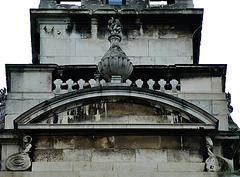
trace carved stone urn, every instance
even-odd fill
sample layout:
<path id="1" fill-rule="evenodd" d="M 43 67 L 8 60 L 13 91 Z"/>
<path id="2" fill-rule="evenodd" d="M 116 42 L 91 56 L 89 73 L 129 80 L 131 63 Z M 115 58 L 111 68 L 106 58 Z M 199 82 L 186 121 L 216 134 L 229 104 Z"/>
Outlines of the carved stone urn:
<path id="1" fill-rule="evenodd" d="M 108 22 L 108 29 L 111 34 L 110 35 L 108 39 L 111 45 L 109 49 L 105 54 L 101 60 L 98 65 L 98 70 L 99 72 L 106 81 L 106 82 L 117 83 L 121 83 L 123 82 L 131 75 L 133 68 L 132 64 L 128 58 L 119 45 L 121 41 L 122 37 L 122 31 L 121 29 L 122 27 L 118 19 L 111 18 Z"/>

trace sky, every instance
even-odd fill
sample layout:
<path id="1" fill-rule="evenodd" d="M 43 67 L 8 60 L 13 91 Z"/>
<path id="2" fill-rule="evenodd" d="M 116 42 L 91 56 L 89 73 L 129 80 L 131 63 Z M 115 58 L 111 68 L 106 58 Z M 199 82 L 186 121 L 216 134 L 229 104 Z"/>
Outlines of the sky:
<path id="1" fill-rule="evenodd" d="M 231 104 L 234 109 L 233 113 L 231 114 L 234 121 L 240 126 L 240 95 L 238 90 L 240 85 L 238 80 L 240 76 L 240 68 L 238 60 L 240 57 L 240 14 L 240 0 L 194 0 L 195 8 L 204 8 L 204 15 L 200 53 L 200 64 L 227 64 L 226 92 L 230 92 L 232 96 L 232 100 Z M 2 1 L 0 9 L 0 23 L 1 21 L 0 30 L 0 88 L 6 87 L 5 70 L 5 64 L 30 64 L 32 60 L 31 51 L 30 26 L 29 8 L 38 8 L 39 2 L 41 0 L 12 0 L 10 1 Z"/>

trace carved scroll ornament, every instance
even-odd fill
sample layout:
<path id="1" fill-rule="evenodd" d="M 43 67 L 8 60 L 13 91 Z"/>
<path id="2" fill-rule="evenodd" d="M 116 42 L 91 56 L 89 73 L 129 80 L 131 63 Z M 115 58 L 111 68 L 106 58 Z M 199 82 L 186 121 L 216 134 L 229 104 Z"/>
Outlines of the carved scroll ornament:
<path id="1" fill-rule="evenodd" d="M 31 166 L 32 163 L 30 158 L 28 154 L 32 146 L 31 144 L 32 138 L 31 136 L 27 135 L 23 137 L 23 150 L 21 152 L 17 153 L 14 154 L 8 157 L 6 161 L 6 169 L 12 171 L 23 171 L 28 170 Z"/>
<path id="2" fill-rule="evenodd" d="M 206 159 L 205 163 L 206 171 L 209 172 L 228 172 L 232 170 L 231 167 L 231 166 L 227 160 L 223 157 L 215 155 L 212 151 L 213 146 L 213 142 L 211 138 L 207 136 L 206 137 L 206 146 L 208 153 L 209 157 Z"/>

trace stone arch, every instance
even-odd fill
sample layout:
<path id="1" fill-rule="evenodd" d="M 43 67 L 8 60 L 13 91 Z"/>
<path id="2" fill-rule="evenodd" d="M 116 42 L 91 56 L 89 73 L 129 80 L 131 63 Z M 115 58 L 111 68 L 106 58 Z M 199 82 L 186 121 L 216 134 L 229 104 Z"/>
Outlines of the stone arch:
<path id="1" fill-rule="evenodd" d="M 21 125 L 35 124 L 41 122 L 42 118 L 50 115 L 50 113 L 58 113 L 67 109 L 72 108 L 77 105 L 85 104 L 86 100 L 87 101 L 93 102 L 98 99 L 110 99 L 123 98 L 136 100 L 148 103 L 149 105 L 158 107 L 160 105 L 166 106 L 173 109 L 191 116 L 198 121 L 196 122 L 205 125 L 210 125 L 211 129 L 215 129 L 217 125 L 218 121 L 214 116 L 210 114 L 198 107 L 190 103 L 185 100 L 163 93 L 147 89 L 140 88 L 126 87 L 97 87 L 93 88 L 67 93 L 53 98 L 45 101 L 35 106 L 18 117 L 15 121 L 15 127 L 17 128 Z"/>

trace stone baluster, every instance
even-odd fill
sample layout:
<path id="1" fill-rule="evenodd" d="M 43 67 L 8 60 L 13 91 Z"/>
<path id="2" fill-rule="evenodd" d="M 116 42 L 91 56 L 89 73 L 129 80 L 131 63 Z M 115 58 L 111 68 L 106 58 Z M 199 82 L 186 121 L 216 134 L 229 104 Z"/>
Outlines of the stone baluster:
<path id="1" fill-rule="evenodd" d="M 141 79 L 137 79 L 135 82 L 138 88 L 142 88 L 143 82 Z"/>
<path id="2" fill-rule="evenodd" d="M 128 86 L 131 86 L 132 82 L 130 79 L 127 79 L 126 82 Z"/>
<path id="3" fill-rule="evenodd" d="M 89 83 L 91 87 L 95 87 L 96 83 L 97 82 L 93 79 L 91 79 L 90 78 Z"/>
<path id="4" fill-rule="evenodd" d="M 72 90 L 73 80 L 72 79 L 68 79 L 66 82 L 66 83 L 68 86 L 67 90 L 68 88 L 68 92 L 71 92 Z"/>
<path id="5" fill-rule="evenodd" d="M 153 79 L 149 79 L 147 82 L 148 86 L 149 89 L 153 90 L 153 86 L 155 82 Z"/>
<path id="6" fill-rule="evenodd" d="M 103 78 L 101 81 L 100 79 L 100 84 L 103 86 L 106 82 Z"/>
<path id="7" fill-rule="evenodd" d="M 158 83 L 159 83 L 160 87 L 160 91 L 164 93 L 165 91 L 165 87 L 166 81 L 164 79 L 160 79 Z"/>
<path id="8" fill-rule="evenodd" d="M 170 81 L 170 83 L 172 87 L 172 93 L 177 93 L 177 87 L 178 81 L 175 79 L 174 79 Z"/>
<path id="9" fill-rule="evenodd" d="M 54 92 L 57 94 L 60 94 L 61 88 L 61 86 L 63 82 L 61 79 L 57 79 L 53 82 L 55 86 L 55 88 Z"/>
<path id="10" fill-rule="evenodd" d="M 85 82 L 85 80 L 81 79 L 79 81 L 78 79 L 79 89 L 79 90 L 83 89 L 83 86 Z"/>

